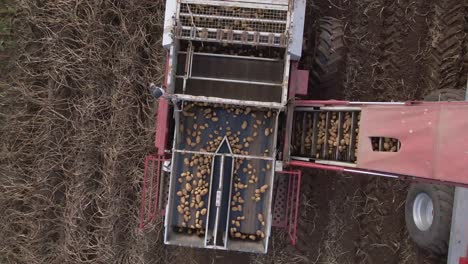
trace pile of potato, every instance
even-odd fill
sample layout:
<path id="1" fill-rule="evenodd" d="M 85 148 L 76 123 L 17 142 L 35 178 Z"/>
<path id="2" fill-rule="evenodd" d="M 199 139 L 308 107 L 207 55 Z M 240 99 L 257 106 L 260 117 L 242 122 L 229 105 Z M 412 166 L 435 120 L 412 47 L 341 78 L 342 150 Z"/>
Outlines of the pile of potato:
<path id="1" fill-rule="evenodd" d="M 184 128 L 183 124 L 180 125 L 179 129 L 185 136 L 186 145 L 196 150 L 203 152 L 212 152 L 216 151 L 225 136 L 227 137 L 234 154 L 249 155 L 258 155 L 261 153 L 250 153 L 249 149 L 254 141 L 259 135 L 267 137 L 273 134 L 274 128 L 266 126 L 266 120 L 269 120 L 275 116 L 275 113 L 270 110 L 264 112 L 264 116 L 259 116 L 261 112 L 253 112 L 251 107 L 239 108 L 227 105 L 220 105 L 216 104 L 211 107 L 206 103 L 201 103 L 197 104 L 188 104 L 182 113 L 185 118 L 193 118 L 194 122 L 193 126 L 189 128 Z M 250 123 L 245 120 L 240 124 L 240 129 L 234 123 L 232 128 L 229 120 L 234 120 L 241 115 L 251 115 Z M 198 116 L 190 110 L 195 106 L 204 106 L 202 112 L 203 120 L 197 120 Z M 232 118 L 227 116 L 219 117 L 214 109 L 222 107 Z M 203 143 L 202 134 L 208 133 L 209 140 Z M 253 127 L 252 133 L 246 136 L 245 129 Z M 261 154 L 268 156 L 270 152 L 268 147 Z"/>
<path id="2" fill-rule="evenodd" d="M 317 159 L 322 158 L 323 158 L 322 152 L 322 148 L 326 139 L 325 140 L 326 121 L 326 114 L 324 113 L 320 113 L 319 116 L 319 122 L 317 123 L 318 133 L 318 137 L 316 149 L 316 154 L 315 154 Z"/>
<path id="3" fill-rule="evenodd" d="M 306 153 L 310 153 L 311 147 L 312 149 L 313 133 L 313 126 L 310 126 L 306 131 L 304 146 Z M 312 124 L 312 115 L 311 113 L 308 113 L 306 114 L 307 124 Z"/>
<path id="4" fill-rule="evenodd" d="M 391 152 L 397 152 L 399 148 L 398 145 L 400 144 L 398 140 L 394 138 L 383 137 L 382 139 L 383 145 L 382 143 L 382 148 L 383 149 L 379 150 L 380 138 L 376 137 L 377 138 L 372 138 L 372 143 L 373 149 L 374 151 Z"/>
<path id="5" fill-rule="evenodd" d="M 326 129 L 327 116 L 325 112 L 320 112 L 318 115 L 318 119 L 316 124 L 317 134 L 315 152 L 313 152 L 311 157 L 318 159 L 334 160 L 341 161 L 350 161 L 355 162 L 357 154 L 357 147 L 359 131 L 359 127 L 360 113 L 357 117 L 358 126 L 354 129 L 355 134 L 354 155 L 350 158 L 348 152 L 351 144 L 352 112 L 343 112 L 342 125 L 339 124 L 339 112 L 331 112 L 329 121 L 328 132 Z M 297 115 L 294 121 L 294 135 L 292 145 L 294 155 L 309 156 L 313 146 L 312 145 L 314 141 L 313 113 L 305 113 L 304 111 L 306 129 L 303 128 L 304 123 L 301 115 Z M 301 154 L 302 140 L 302 132 L 305 131 L 304 140 L 304 148 L 305 152 Z M 325 146 L 325 142 L 327 146 L 327 152 L 324 157 L 323 149 Z"/>
<path id="6" fill-rule="evenodd" d="M 244 239 L 248 238 L 252 240 L 262 239 L 265 235 L 263 230 L 257 230 L 256 234 L 245 234 L 240 231 L 241 224 L 246 218 L 246 216 L 241 214 L 245 203 L 248 202 L 244 196 L 248 193 L 248 188 L 255 188 L 254 194 L 251 198 L 252 202 L 260 202 L 264 193 L 268 190 L 268 184 L 258 186 L 258 174 L 262 175 L 271 170 L 271 165 L 267 164 L 267 166 L 262 169 L 262 173 L 258 171 L 251 163 L 247 163 L 241 170 L 241 168 L 246 159 L 236 159 L 235 164 L 233 190 L 233 195 L 231 201 L 231 213 L 234 219 L 231 219 L 230 234 L 232 238 Z M 257 215 L 258 219 L 263 227 L 265 224 L 262 213 Z M 246 182 L 242 182 L 241 174 L 246 178 L 250 179 Z M 240 214 L 242 215 L 233 216 L 236 214 Z"/>
<path id="7" fill-rule="evenodd" d="M 326 126 L 326 113 L 319 113 L 319 122 L 317 123 L 318 133 L 318 137 L 315 158 L 320 159 L 320 158 L 330 160 L 344 160 L 348 155 L 347 151 L 351 143 L 352 116 L 352 112 L 345 112 L 344 115 L 341 131 L 339 131 L 340 127 L 339 112 L 331 112 L 329 129 L 325 132 Z M 359 129 L 357 126 L 355 129 L 355 137 L 354 156 L 357 157 L 357 145 Z M 323 148 L 327 143 L 327 155 L 323 157 Z M 359 124 L 360 115 L 358 115 L 358 122 Z M 336 156 L 336 150 L 338 150 L 338 156 Z M 325 137 L 327 133 L 328 131 L 328 138 Z M 340 138 L 338 133 L 342 133 Z"/>
<path id="8" fill-rule="evenodd" d="M 191 155 L 191 157 L 184 157 L 184 168 L 188 168 L 178 176 L 179 189 L 176 193 L 180 202 L 177 206 L 177 210 L 182 218 L 180 232 L 187 231 L 188 235 L 194 233 L 198 235 L 203 235 L 205 231 L 203 219 L 207 212 L 207 196 L 209 192 L 209 178 L 211 171 L 211 167 L 212 157 L 199 155 Z"/>
<path id="9" fill-rule="evenodd" d="M 238 229 L 240 226 L 240 221 L 245 220 L 245 216 L 238 216 L 234 219 L 230 221 L 232 225 L 229 230 L 231 238 L 236 238 L 245 240 L 245 239 L 249 238 L 250 240 L 254 241 L 265 238 L 265 234 L 263 230 L 257 230 L 255 234 L 248 234 L 240 232 Z M 257 217 L 257 218 L 263 229 L 265 225 L 265 222 L 262 214 L 258 212 Z"/>
<path id="10" fill-rule="evenodd" d="M 359 132 L 360 124 L 361 114 L 359 113 L 357 117 L 357 127 L 355 129 L 355 142 L 354 155 L 354 159 L 352 161 L 355 163 L 357 163 L 357 159 L 358 153 L 357 155 L 358 150 L 359 136 Z"/>
<path id="11" fill-rule="evenodd" d="M 250 151 L 260 137 L 265 138 L 271 137 L 274 131 L 267 122 L 276 116 L 271 110 L 261 111 L 255 110 L 250 107 L 235 107 L 227 105 L 202 103 L 193 103 L 185 106 L 182 113 L 182 119 L 189 119 L 190 127 L 184 127 L 182 121 L 179 128 L 183 136 L 186 149 L 204 152 L 215 152 L 225 137 L 227 137 L 233 153 L 243 155 L 257 155 L 270 156 L 271 143 L 265 150 L 260 149 L 260 154 L 257 143 L 254 154 Z M 184 170 L 178 179 L 181 189 L 177 191 L 179 202 L 177 209 L 183 220 L 179 231 L 201 235 L 205 234 L 204 224 L 209 190 L 209 181 L 211 172 L 212 156 L 194 154 L 189 157 L 184 158 Z M 242 213 L 245 202 L 260 202 L 262 196 L 268 189 L 268 185 L 259 185 L 259 178 L 266 172 L 272 169 L 270 164 L 260 170 L 243 158 L 236 158 L 234 171 L 233 194 L 230 206 L 232 212 Z M 231 237 L 255 240 L 264 237 L 263 230 L 258 230 L 257 234 L 241 234 L 238 230 L 246 216 L 239 215 L 231 220 Z M 253 197 L 245 197 L 248 188 L 252 188 Z M 235 120 L 240 117 L 245 117 L 247 114 L 250 118 Z M 218 111 L 221 107 L 224 111 L 222 114 Z M 236 122 L 236 124 L 229 123 Z"/>

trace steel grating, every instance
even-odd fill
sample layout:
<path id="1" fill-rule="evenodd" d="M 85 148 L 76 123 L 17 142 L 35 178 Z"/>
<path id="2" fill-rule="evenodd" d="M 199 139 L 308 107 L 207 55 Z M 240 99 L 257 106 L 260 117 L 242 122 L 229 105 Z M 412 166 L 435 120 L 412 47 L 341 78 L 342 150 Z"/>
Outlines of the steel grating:
<path id="1" fill-rule="evenodd" d="M 288 177 L 276 177 L 275 181 L 274 198 L 273 220 L 272 225 L 278 227 L 285 228 L 287 225 L 287 220 L 286 205 L 288 186 Z"/>
<path id="2" fill-rule="evenodd" d="M 203 41 L 226 42 L 237 44 L 246 44 L 284 47 L 287 46 L 288 24 L 288 11 L 258 8 L 247 8 L 228 6 L 216 6 L 184 3 L 186 4 L 181 4 L 175 30 L 175 37 L 183 39 Z"/>
<path id="3" fill-rule="evenodd" d="M 222 6 L 205 5 L 195 4 L 190 4 L 186 3 L 180 5 L 180 13 L 182 14 L 195 15 L 207 17 L 227 17 L 231 19 L 235 19 L 236 18 L 244 20 L 255 21 L 275 21 L 279 23 L 286 23 L 287 17 L 287 11 L 283 10 L 263 9 L 257 8 L 253 8 Z"/>

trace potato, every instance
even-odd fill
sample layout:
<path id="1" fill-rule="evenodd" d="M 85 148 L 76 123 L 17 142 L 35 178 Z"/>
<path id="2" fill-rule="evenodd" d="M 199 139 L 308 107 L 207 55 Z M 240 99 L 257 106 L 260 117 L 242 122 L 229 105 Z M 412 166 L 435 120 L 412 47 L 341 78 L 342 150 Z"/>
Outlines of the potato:
<path id="1" fill-rule="evenodd" d="M 177 210 L 180 214 L 184 214 L 184 211 L 181 205 L 179 205 L 177 206 Z"/>
<path id="2" fill-rule="evenodd" d="M 201 192 L 201 194 L 200 192 L 201 196 L 205 196 L 208 192 L 208 188 L 204 188 Z"/>
<path id="3" fill-rule="evenodd" d="M 260 212 L 257 217 L 260 222 L 263 222 L 264 220 L 263 216 Z"/>
<path id="4" fill-rule="evenodd" d="M 385 142 L 383 145 L 385 151 L 386 150 L 387 151 L 391 149 L 389 148 L 391 148 L 389 143 Z"/>
<path id="5" fill-rule="evenodd" d="M 247 127 L 248 125 L 248 122 L 247 121 L 243 121 L 241 127 L 244 131 Z"/>
<path id="6" fill-rule="evenodd" d="M 206 215 L 207 211 L 206 207 L 205 209 L 204 207 L 200 212 L 200 213 L 202 216 Z"/>

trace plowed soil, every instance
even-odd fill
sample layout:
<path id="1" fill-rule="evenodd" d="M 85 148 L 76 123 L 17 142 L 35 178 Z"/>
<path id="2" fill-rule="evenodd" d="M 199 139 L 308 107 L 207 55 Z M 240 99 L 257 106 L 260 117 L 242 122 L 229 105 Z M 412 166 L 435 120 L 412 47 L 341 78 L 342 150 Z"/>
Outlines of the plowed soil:
<path id="1" fill-rule="evenodd" d="M 442 1 L 387 1 L 383 0 L 337 1 L 329 0 L 308 2 L 306 34 L 308 50 L 306 54 L 304 68 L 312 65 L 314 32 L 321 17 L 331 16 L 341 19 L 345 25 L 345 44 L 347 51 L 345 76 L 342 88 L 327 96 L 334 98 L 361 101 L 391 101 L 420 100 L 432 90 L 448 88 L 461 89 L 465 87 L 468 73 L 466 69 L 467 29 L 467 2 L 454 0 Z M 446 263 L 445 256 L 435 256 L 418 248 L 409 238 L 405 228 L 404 205 L 408 184 L 399 180 L 325 172 L 309 171 L 303 178 L 300 218 L 298 229 L 298 244 L 296 249 L 281 247 L 263 257 L 256 258 L 258 262 L 343 263 Z"/>
<path id="2" fill-rule="evenodd" d="M 287 236 L 283 230 L 273 230 L 268 255 L 258 255 L 202 250 L 163 245 L 160 219 L 144 233 L 137 229 L 144 155 L 152 152 L 155 104 L 146 89 L 149 82 L 161 83 L 164 72 L 164 52 L 161 47 L 164 8 L 162 0 L 120 1 L 116 0 L 48 1 L 17 0 L 14 5 L 13 33 L 16 37 L 16 51 L 9 50 L 13 63 L 0 74 L 0 238 L 0 263 L 359 263 L 445 263 L 445 257 L 437 257 L 418 249 L 406 234 L 404 219 L 404 203 L 408 183 L 397 180 L 305 170 L 302 185 L 297 247 L 289 246 Z M 321 17 L 332 16 L 344 22 L 344 45 L 347 50 L 344 62 L 342 84 L 326 98 L 366 101 L 419 100 L 431 90 L 448 88 L 463 89 L 468 73 L 468 0 L 308 0 L 306 22 L 303 67 L 313 71 L 314 32 Z"/>

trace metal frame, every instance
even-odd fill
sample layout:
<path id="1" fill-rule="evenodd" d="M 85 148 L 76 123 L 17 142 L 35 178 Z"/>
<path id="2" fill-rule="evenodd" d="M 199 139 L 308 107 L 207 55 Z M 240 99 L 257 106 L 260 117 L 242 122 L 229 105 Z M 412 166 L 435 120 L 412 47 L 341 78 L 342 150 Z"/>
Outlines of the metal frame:
<path id="1" fill-rule="evenodd" d="M 265 204 L 270 204 L 266 208 L 265 218 L 266 226 L 264 239 L 260 241 L 252 242 L 245 241 L 241 242 L 236 242 L 229 240 L 227 234 L 224 239 L 225 243 L 225 247 L 218 246 L 215 244 L 211 245 L 207 245 L 208 227 L 205 231 L 205 239 L 200 240 L 198 237 L 190 237 L 186 240 L 180 238 L 183 235 L 177 234 L 169 230 L 172 222 L 172 211 L 169 210 L 174 206 L 173 199 L 169 198 L 175 196 L 175 182 L 177 177 L 174 177 L 176 168 L 176 164 L 175 159 L 178 154 L 198 154 L 212 156 L 233 157 L 233 163 L 235 158 L 252 159 L 267 161 L 272 163 L 271 167 L 275 168 L 275 144 L 273 144 L 273 151 L 270 156 L 249 156 L 229 153 L 225 154 L 214 152 L 208 152 L 192 151 L 178 148 L 178 139 L 181 137 L 179 129 L 179 120 L 181 112 L 178 105 L 176 103 L 174 112 L 175 118 L 174 137 L 172 151 L 172 168 L 170 180 L 168 203 L 166 209 L 164 239 L 164 243 L 170 245 L 188 246 L 202 248 L 209 248 L 227 250 L 233 250 L 258 253 L 266 253 L 268 247 L 268 243 L 271 230 L 271 210 L 273 190 L 270 187 L 267 191 L 268 198 L 265 200 Z M 272 142 L 277 142 L 279 110 L 273 122 L 274 132 Z M 268 185 L 273 187 L 274 175 L 275 171 L 272 169 L 269 180 Z M 209 219 L 209 214 L 216 213 L 219 220 L 219 213 L 208 211 L 207 214 L 207 219 Z M 211 182 L 208 198 L 214 190 Z M 208 208 L 210 208 L 211 199 L 208 200 Z M 213 167 L 210 173 L 214 173 Z M 228 208 L 228 220 L 230 210 Z M 214 180 L 212 175 L 210 181 Z M 231 189 L 232 187 L 232 178 L 231 180 Z M 205 224 L 208 225 L 208 220 Z M 229 228 L 229 221 L 227 226 Z"/>
<path id="2" fill-rule="evenodd" d="M 199 80 L 205 80 L 209 81 L 226 82 L 234 83 L 247 84 L 251 84 L 267 86 L 281 86 L 281 83 L 260 82 L 251 81 L 247 81 L 231 79 L 212 78 L 208 77 L 203 77 L 191 76 L 191 75 L 187 77 L 181 76 L 177 76 L 176 74 L 175 78 L 184 79 L 184 80 L 188 79 Z"/>
<path id="3" fill-rule="evenodd" d="M 462 120 L 468 110 L 468 104 L 464 102 L 389 102 L 385 103 L 369 102 L 323 101 L 309 101 L 303 100 L 294 102 L 299 106 L 293 111 L 306 111 L 313 112 L 323 110 L 333 111 L 337 110 L 346 111 L 361 109 L 361 123 L 359 127 L 353 122 L 353 128 L 359 128 L 360 132 L 358 136 L 359 141 L 357 163 L 343 163 L 323 157 L 318 160 L 311 158 L 299 158 L 303 161 L 315 161 L 315 164 L 328 165 L 350 169 L 350 172 L 354 172 L 391 177 L 412 176 L 430 181 L 437 181 L 465 187 L 468 183 L 462 174 L 447 173 L 455 168 L 460 168 L 466 157 L 462 156 L 448 167 L 441 163 L 441 157 L 449 157 L 463 153 L 462 146 L 466 146 L 466 135 L 455 132 L 448 132 L 448 128 L 457 127 L 466 127 Z M 397 152 L 380 152 L 371 150 L 368 137 L 386 137 L 398 139 Z M 414 155 L 424 142 L 425 148 L 434 145 L 439 149 L 440 145 L 448 146 L 436 152 L 434 148 L 419 155 Z M 458 143 L 451 142 L 445 143 L 447 139 L 451 138 L 453 133 L 460 134 L 456 138 Z M 386 116 L 385 121 L 379 121 L 379 116 Z M 430 161 L 428 165 L 422 164 L 424 160 Z M 384 128 L 382 126 L 383 122 L 390 125 Z M 451 118 L 442 118 L 441 115 L 447 116 Z M 456 111 L 460 112 L 456 118 Z M 298 159 L 293 156 L 287 158 Z M 401 163 L 395 161 L 406 160 Z M 400 166 L 393 166 L 396 162 Z M 433 167 L 430 171 L 429 165 Z M 355 153 L 351 151 L 351 156 Z M 354 138 L 351 143 L 355 142 Z"/>
<path id="4" fill-rule="evenodd" d="M 283 110 L 285 106 L 279 103 L 262 102 L 256 101 L 241 100 L 233 99 L 227 99 L 215 97 L 196 96 L 180 94 L 178 94 L 174 96 L 175 101 L 183 101 L 200 102 L 217 103 L 228 104 L 232 104 L 242 106 L 248 106 L 268 108 L 279 110 Z"/>
<path id="5" fill-rule="evenodd" d="M 161 193 L 163 190 L 163 185 L 161 184 L 162 174 L 162 163 L 167 160 L 164 156 L 158 155 L 150 155 L 145 157 L 145 163 L 143 180 L 142 189 L 142 196 L 140 212 L 140 222 L 139 226 L 141 230 L 148 224 L 154 220 L 159 216 L 164 215 L 164 210 L 161 199 L 162 198 Z M 149 181 L 149 189 L 147 185 Z"/>
<path id="6" fill-rule="evenodd" d="M 286 26 L 286 32 L 290 29 L 292 13 L 290 0 L 263 0 L 252 2 L 243 0 L 231 1 L 213 1 L 191 0 L 181 0 L 178 5 L 176 15 L 176 21 L 184 14 L 181 11 L 181 4 L 188 4 L 212 5 L 219 6 L 232 6 L 246 8 L 256 8 L 270 10 L 280 10 L 287 11 L 286 21 L 282 21 Z M 225 103 L 229 103 L 243 105 L 248 105 L 269 107 L 282 109 L 287 102 L 289 77 L 290 71 L 290 60 L 291 56 L 289 52 L 285 52 L 284 62 L 285 60 L 283 83 L 274 84 L 257 82 L 258 84 L 269 85 L 282 86 L 282 96 L 281 103 L 248 102 L 241 100 L 231 100 L 222 98 L 210 97 L 190 96 L 177 94 L 178 98 L 182 96 L 184 100 L 194 100 L 214 102 L 221 100 Z M 180 36 L 176 38 L 182 39 L 209 42 L 224 42 L 225 40 L 212 39 L 199 37 L 193 30 L 199 31 L 204 30 L 215 33 L 220 29 L 208 28 L 199 28 L 191 26 L 187 27 L 178 25 L 176 28 L 176 33 L 183 29 L 192 31 L 187 37 Z M 228 30 L 234 34 L 259 34 L 258 36 L 271 36 L 282 37 L 280 33 L 246 31 L 240 30 Z M 196 77 L 197 79 L 221 81 L 236 82 L 246 83 L 238 80 L 223 80 L 211 78 L 206 78 Z M 245 41 L 232 39 L 227 42 L 246 45 Z M 171 48 L 171 54 L 173 54 L 172 66 L 175 61 L 175 57 L 178 49 Z M 274 43 L 260 43 L 256 42 L 252 44 L 259 45 L 275 46 Z M 282 44 L 280 40 L 279 46 L 288 48 L 289 42 Z M 195 79 L 195 77 L 191 77 L 191 71 L 189 70 L 188 75 L 184 79 L 190 78 Z M 230 19 L 238 20 L 242 18 L 232 17 Z M 193 57 L 193 52 L 189 53 L 189 57 Z M 174 92 L 174 87 L 172 86 L 170 92 Z M 172 73 L 170 76 L 178 77 Z M 188 59 L 190 65 L 192 59 Z M 245 56 L 239 56 L 240 59 Z M 251 84 L 256 82 L 247 82 Z"/>
<path id="7" fill-rule="evenodd" d="M 178 0 L 182 3 L 204 4 L 205 5 L 227 6 L 234 7 L 260 8 L 266 8 L 278 10 L 288 10 L 289 0 L 229 0 L 225 1 L 221 0 Z"/>
<path id="8" fill-rule="evenodd" d="M 286 47 L 288 45 L 280 39 L 286 38 L 284 34 L 274 33 L 262 33 L 251 31 L 231 30 L 209 29 L 197 27 L 192 27 L 182 26 L 180 27 L 176 27 L 176 32 L 180 32 L 181 35 L 178 35 L 177 38 L 183 40 L 190 40 L 206 42 L 211 42 L 222 43 L 227 41 L 233 44 L 247 44 L 259 46 Z M 198 33 L 203 33 L 206 29 L 206 32 L 216 33 L 221 32 L 226 34 L 227 39 L 221 39 L 205 37 L 197 37 Z M 253 37 L 252 41 L 242 40 L 244 33 Z M 267 41 L 260 41 L 260 36 L 264 37 L 268 37 Z M 188 36 L 184 36 L 184 31 L 188 32 Z M 240 40 L 235 40 L 238 38 Z"/>
<path id="9" fill-rule="evenodd" d="M 169 102 L 166 100 L 158 100 L 158 106 L 156 122 L 155 135 L 155 147 L 158 155 L 164 155 L 167 146 L 167 142 L 169 130 L 168 126 L 169 118 Z M 166 66 L 165 73 L 164 88 L 167 90 L 169 83 L 168 73 L 169 69 L 168 67 L 170 63 L 170 58 L 168 53 L 166 56 Z"/>
<path id="10" fill-rule="evenodd" d="M 287 102 L 288 94 L 290 63 L 288 54 L 285 55 L 283 82 L 279 83 L 254 82 L 248 81 L 223 79 L 196 77 L 191 77 L 191 61 L 194 54 L 198 55 L 203 54 L 207 56 L 212 56 L 212 54 L 200 53 L 194 53 L 191 49 L 187 52 L 178 52 L 174 44 L 171 47 L 167 65 L 170 69 L 167 73 L 167 85 L 168 97 L 172 97 L 173 100 L 178 101 L 208 102 L 215 103 L 221 103 L 239 105 L 272 108 L 282 110 L 284 109 Z M 267 102 L 243 100 L 214 97 L 203 96 L 199 96 L 184 94 L 175 94 L 175 78 L 183 78 L 184 80 L 183 88 L 185 91 L 186 80 L 190 79 L 211 80 L 225 82 L 245 83 L 277 86 L 277 87 L 281 86 L 282 92 L 281 102 Z M 186 69 L 184 76 L 176 76 L 176 69 L 173 67 L 179 53 L 187 55 L 188 52 Z M 252 60 L 275 61 L 271 59 L 259 58 L 249 58 Z M 218 57 L 232 57 L 228 55 L 214 54 Z M 242 59 L 247 59 L 246 56 L 231 56 Z"/>
<path id="11" fill-rule="evenodd" d="M 249 60 L 268 61 L 283 61 L 279 59 L 269 58 L 259 57 L 247 56 L 237 55 L 221 54 L 213 53 L 197 52 L 193 52 L 193 55 L 204 56 L 214 57 L 231 58 L 242 59 Z M 181 51 L 177 53 L 187 55 L 187 52 Z"/>
<path id="12" fill-rule="evenodd" d="M 289 6 L 289 0 L 264 0 L 255 2 L 241 0 L 239 1 L 212 1 L 186 0 L 179 2 L 176 16 L 175 37 L 179 39 L 224 43 L 243 44 L 249 44 L 259 46 L 266 46 L 287 47 L 289 43 L 287 41 L 289 33 L 291 13 Z M 228 16 L 217 13 L 209 14 L 193 14 L 188 5 L 211 6 L 217 6 L 267 10 L 273 12 L 282 12 L 286 13 L 285 20 L 263 19 L 248 17 Z M 265 25 L 259 28 L 252 28 L 248 30 L 241 28 L 225 28 L 219 27 L 214 23 L 209 24 L 210 27 L 204 27 L 207 22 L 199 21 L 197 26 L 194 22 L 193 17 L 217 19 L 221 21 L 246 21 L 256 23 L 266 23 L 271 25 L 271 28 Z M 277 29 L 272 25 L 280 25 L 285 23 L 284 30 Z M 188 13 L 184 13 L 181 7 L 187 5 Z M 187 17 L 192 19 L 192 23 L 185 21 Z"/>
<path id="13" fill-rule="evenodd" d="M 299 209 L 300 193 L 300 188 L 302 172 L 299 170 L 295 171 L 284 171 L 280 173 L 282 173 L 291 175 L 289 177 L 287 199 L 286 213 L 287 215 L 287 224 L 285 227 L 288 233 L 291 245 L 296 245 L 297 235 L 298 213 Z"/>
<path id="14" fill-rule="evenodd" d="M 300 197 L 300 188 L 302 173 L 300 170 L 291 170 L 287 171 L 277 171 L 276 177 L 279 184 L 275 187 L 277 191 L 285 191 L 285 200 L 277 200 L 282 198 L 284 194 L 277 195 L 274 207 L 275 218 L 278 218 L 272 222 L 272 226 L 283 229 L 287 231 L 290 242 L 293 246 L 296 245 L 297 239 L 297 232 L 298 216 Z"/>
<path id="15" fill-rule="evenodd" d="M 211 210 L 208 210 L 207 219 L 205 227 L 206 232 L 205 234 L 204 247 L 206 248 L 221 249 L 228 250 L 228 234 L 230 214 L 231 210 L 228 210 L 226 221 L 226 227 L 224 231 L 224 239 L 223 237 L 224 246 L 217 246 L 218 227 L 220 219 L 220 214 L 221 206 L 217 205 L 214 232 L 214 245 L 212 246 L 207 244 L 209 235 L 208 231 L 209 223 L 208 219 L 211 212 Z M 232 155 L 232 150 L 230 145 L 225 137 L 218 147 L 218 149 L 213 153 L 215 158 L 220 157 L 220 178 L 219 184 L 216 189 L 218 196 L 218 191 L 220 193 L 223 186 L 224 172 L 223 168 L 226 156 L 230 157 L 232 158 L 230 183 L 233 181 L 234 169 L 234 161 L 235 159 Z M 227 144 L 230 153 L 221 153 L 219 152 L 223 144 Z M 232 196 L 232 184 L 229 185 L 229 200 L 227 204 L 228 208 L 230 207 Z M 212 186 L 214 169 L 214 165 L 215 163 L 213 158 L 211 174 L 210 186 Z M 213 189 L 214 188 L 210 187 L 209 196 L 210 198 Z M 211 199 L 208 199 L 208 209 L 211 205 Z M 218 197 L 217 197 L 215 202 L 218 202 Z"/>

